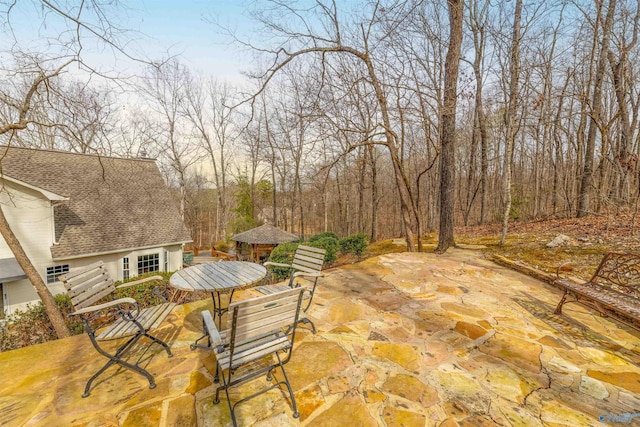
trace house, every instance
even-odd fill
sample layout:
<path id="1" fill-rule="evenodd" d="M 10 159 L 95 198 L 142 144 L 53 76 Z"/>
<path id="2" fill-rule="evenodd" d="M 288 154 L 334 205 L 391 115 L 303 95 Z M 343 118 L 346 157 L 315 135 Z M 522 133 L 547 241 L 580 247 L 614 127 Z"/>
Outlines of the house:
<path id="1" fill-rule="evenodd" d="M 165 184 L 154 160 L 108 157 L 67 152 L 0 146 L 0 205 L 11 228 L 32 262 L 54 295 L 65 290 L 56 278 L 64 273 L 100 260 L 104 262 L 111 276 L 120 280 L 155 271 L 173 271 L 181 268 L 183 244 L 192 241 L 170 192 Z M 0 306 L 7 315 L 39 299 L 35 290 L 22 271 L 4 239 L 0 236 Z"/>

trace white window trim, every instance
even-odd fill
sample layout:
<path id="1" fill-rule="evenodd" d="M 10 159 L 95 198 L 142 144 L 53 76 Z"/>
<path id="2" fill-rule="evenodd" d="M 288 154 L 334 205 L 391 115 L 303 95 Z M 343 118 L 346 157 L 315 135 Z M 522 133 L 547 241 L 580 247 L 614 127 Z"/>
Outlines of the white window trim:
<path id="1" fill-rule="evenodd" d="M 169 271 L 169 257 L 170 255 L 168 250 L 164 250 L 164 271 L 167 272 Z"/>
<path id="2" fill-rule="evenodd" d="M 122 280 L 127 280 L 131 278 L 131 266 L 130 257 L 126 256 L 122 258 Z M 125 266 L 125 259 L 126 261 L 126 269 Z M 126 271 L 126 276 L 125 274 Z"/>

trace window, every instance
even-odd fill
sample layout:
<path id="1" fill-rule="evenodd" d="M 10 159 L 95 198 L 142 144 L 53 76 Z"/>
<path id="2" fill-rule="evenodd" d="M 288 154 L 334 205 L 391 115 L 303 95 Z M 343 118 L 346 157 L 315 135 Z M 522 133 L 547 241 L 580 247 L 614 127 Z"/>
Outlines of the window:
<path id="1" fill-rule="evenodd" d="M 143 255 L 138 257 L 138 275 L 150 272 L 155 272 L 159 271 L 159 254 L 158 253 L 154 254 Z"/>
<path id="2" fill-rule="evenodd" d="M 63 265 L 59 265 L 51 267 L 47 267 L 46 274 L 47 283 L 53 283 L 57 281 L 59 276 L 65 273 L 69 273 L 69 267 L 68 263 Z"/>
<path id="3" fill-rule="evenodd" d="M 122 276 L 123 280 L 128 280 L 130 277 L 130 271 L 129 258 L 127 257 L 123 257 L 122 262 Z"/>
<path id="4" fill-rule="evenodd" d="M 164 253 L 164 271 L 167 272 L 169 271 L 169 252 L 165 250 Z"/>

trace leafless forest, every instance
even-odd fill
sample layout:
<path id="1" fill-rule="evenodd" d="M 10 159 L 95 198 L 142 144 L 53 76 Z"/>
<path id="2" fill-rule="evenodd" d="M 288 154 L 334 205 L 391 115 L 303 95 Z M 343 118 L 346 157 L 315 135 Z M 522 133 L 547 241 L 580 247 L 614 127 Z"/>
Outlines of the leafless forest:
<path id="1" fill-rule="evenodd" d="M 491 2 L 487 0 L 443 1 L 428 0 L 339 2 L 319 1 L 261 1 L 252 3 L 253 35 L 237 34 L 212 18 L 209 38 L 230 43 L 255 56 L 244 81 L 228 82 L 187 67 L 179 56 L 138 61 L 141 71 L 124 77 L 115 68 L 106 72 L 79 60 L 77 42 L 73 54 L 42 55 L 16 43 L 3 44 L 0 61 L 0 143 L 107 155 L 157 157 L 197 245 L 202 247 L 266 221 L 303 236 L 330 230 L 342 236 L 361 231 L 376 239 L 436 232 L 441 221 L 441 190 L 453 196 L 452 220 L 457 226 L 526 219 L 579 216 L 637 208 L 640 187 L 638 174 L 640 91 L 639 3 L 625 0 Z M 445 82 L 447 55 L 452 51 L 456 10 L 460 12 L 462 32 L 459 60 L 453 87 Z M 88 15 L 85 25 L 106 40 L 112 50 L 126 53 L 114 26 L 100 26 L 100 14 Z M 61 47 L 71 45 L 79 25 L 75 23 L 56 40 Z M 454 114 L 455 128 L 450 138 L 442 138 L 447 114 Z M 5 36 L 12 17 L 9 2 L 2 2 Z M 78 9 L 65 2 L 52 2 L 73 18 Z M 89 2 L 96 12 L 115 5 L 96 1 Z M 455 88 L 453 105 L 445 103 L 447 89 Z M 443 188 L 443 170 L 451 171 Z"/>

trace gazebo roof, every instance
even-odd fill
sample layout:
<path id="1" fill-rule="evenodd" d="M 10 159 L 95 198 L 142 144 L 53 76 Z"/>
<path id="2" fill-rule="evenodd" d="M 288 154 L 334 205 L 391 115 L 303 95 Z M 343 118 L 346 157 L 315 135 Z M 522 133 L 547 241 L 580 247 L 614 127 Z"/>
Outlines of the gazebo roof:
<path id="1" fill-rule="evenodd" d="M 237 242 L 242 242 L 252 244 L 277 244 L 299 240 L 299 236 L 280 229 L 269 224 L 265 224 L 263 225 L 235 235 L 230 239 Z"/>

